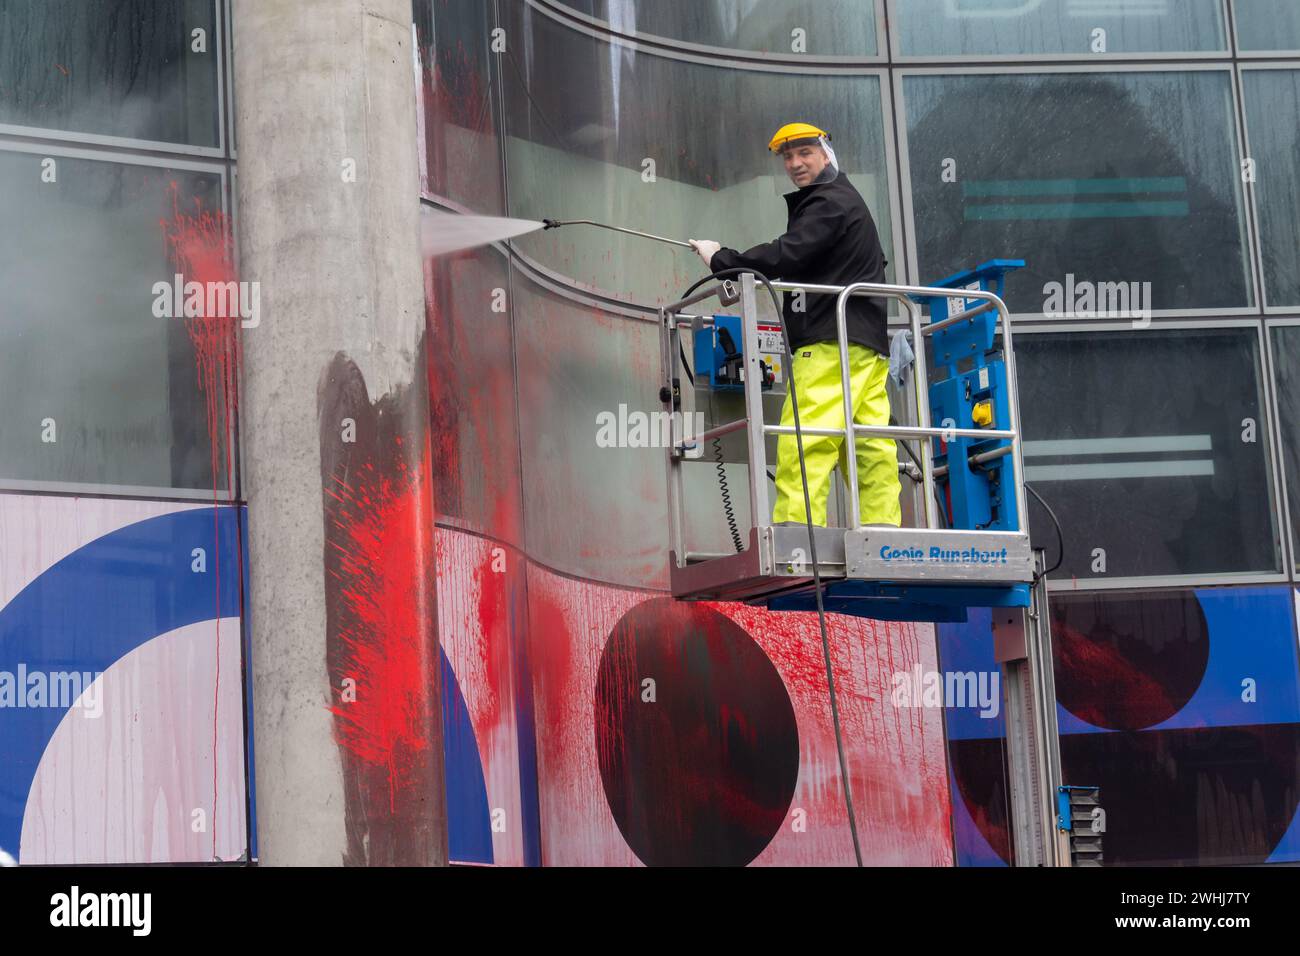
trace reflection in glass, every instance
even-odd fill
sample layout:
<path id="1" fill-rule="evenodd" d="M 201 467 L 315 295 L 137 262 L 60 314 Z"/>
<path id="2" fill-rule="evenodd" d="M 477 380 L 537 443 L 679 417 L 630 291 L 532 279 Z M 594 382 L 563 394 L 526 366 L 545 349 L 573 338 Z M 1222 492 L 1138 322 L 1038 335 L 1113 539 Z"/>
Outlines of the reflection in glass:
<path id="1" fill-rule="evenodd" d="M 1260 242 L 1267 302 L 1271 306 L 1300 306 L 1300 167 L 1296 164 L 1300 151 L 1300 70 L 1243 70 L 1242 85 L 1251 158 L 1255 165 L 1255 187 L 1259 216 Z"/>
<path id="2" fill-rule="evenodd" d="M 1244 51 L 1300 51 L 1300 5 L 1293 0 L 1234 0 L 1235 19 L 1238 48 Z"/>
<path id="3" fill-rule="evenodd" d="M 758 4 L 750 0 L 693 0 L 683 3 L 624 0 L 557 0 L 564 5 L 604 22 L 610 30 L 626 36 L 650 37 L 737 50 L 778 54 L 805 54 L 811 56 L 874 56 L 876 52 L 876 13 L 873 0 L 819 0 L 814 5 L 801 0 L 767 0 Z"/>
<path id="4" fill-rule="evenodd" d="M 741 250 L 784 232 L 788 212 L 781 196 L 794 188 L 766 148 L 773 132 L 789 121 L 806 120 L 831 131 L 841 167 L 865 198 L 880 231 L 887 257 L 893 260 L 880 82 L 878 77 L 797 75 L 706 66 L 639 53 L 576 32 L 541 15 L 506 24 L 508 35 L 529 37 L 502 55 L 507 118 L 507 158 L 512 216 L 523 218 L 596 219 L 670 237 L 712 239 Z M 580 284 L 641 302 L 668 301 L 704 273 L 693 252 L 601 230 L 570 227 L 529 236 L 514 243 L 521 251 Z"/>
<path id="5" fill-rule="evenodd" d="M 218 41 L 214 0 L 183 0 L 161 3 L 151 0 L 0 0 L 0 124 L 38 127 L 215 148 L 219 142 L 218 90 Z"/>
<path id="6" fill-rule="evenodd" d="M 1280 565 L 1277 529 L 1268 471 L 1267 434 L 1254 328 L 1030 334 L 1016 338 L 1016 359 L 1024 433 L 1026 481 L 1041 494 L 1060 519 L 1065 543 L 1064 562 L 1055 577 L 1094 580 L 1137 576 L 1277 571 Z M 1030 504 L 1032 540 L 1055 553 L 1055 530 L 1041 507 Z"/>
<path id="7" fill-rule="evenodd" d="M 171 280 L 176 270 L 168 254 L 162 221 L 173 217 L 173 183 L 180 208 L 193 211 L 195 199 L 208 211 L 220 211 L 221 179 L 215 174 L 57 157 L 57 182 L 41 184 L 43 154 L 0 152 L 0 207 L 23 227 L 0 230 L 0 287 L 6 291 L 0 319 L 0 347 L 5 357 L 0 391 L 0 479 L 66 482 L 212 490 L 213 482 L 205 399 L 199 385 L 195 352 L 183 319 L 155 318 L 153 283 Z"/>
<path id="8" fill-rule="evenodd" d="M 904 89 L 920 274 L 923 281 L 945 276 L 993 257 L 1025 258 L 1029 266 L 1008 278 L 1008 300 L 1014 312 L 1043 312 L 1050 283 L 1151 283 L 1149 305 L 1155 309 L 1205 310 L 1253 305 L 1229 72 L 1213 71 L 1068 74 L 905 76 Z"/>
<path id="9" fill-rule="evenodd" d="M 901 54 L 908 56 L 982 55 L 986 56 L 1211 51 L 1226 50 L 1226 33 L 1220 0 L 1151 0 L 1127 5 L 1096 0 L 906 0 L 892 4 L 891 15 L 897 24 Z"/>

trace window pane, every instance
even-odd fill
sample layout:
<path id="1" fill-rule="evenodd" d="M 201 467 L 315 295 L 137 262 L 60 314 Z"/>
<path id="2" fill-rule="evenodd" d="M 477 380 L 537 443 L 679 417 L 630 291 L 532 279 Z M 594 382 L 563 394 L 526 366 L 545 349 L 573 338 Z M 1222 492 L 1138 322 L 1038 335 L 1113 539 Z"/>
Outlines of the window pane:
<path id="1" fill-rule="evenodd" d="M 624 35 L 662 38 L 738 50 L 779 54 L 804 53 L 812 56 L 847 55 L 870 56 L 877 54 L 875 0 L 820 0 L 812 5 L 803 0 L 770 0 L 761 4 L 746 0 L 692 0 L 688 3 L 638 2 L 631 0 L 560 0 L 563 4 L 606 23 L 610 29 Z"/>
<path id="2" fill-rule="evenodd" d="M 505 258 L 493 248 L 483 248 L 451 256 L 440 256 L 425 260 L 426 301 L 431 365 L 430 383 L 435 485 L 434 503 L 441 517 L 449 517 L 473 530 L 522 547 L 519 449 L 511 319 L 507 312 L 495 310 L 497 291 L 510 288 Z"/>
<path id="3" fill-rule="evenodd" d="M 1300 5 L 1293 0 L 1234 0 L 1235 18 L 1239 50 L 1248 51 L 1289 51 L 1300 50 Z"/>
<path id="4" fill-rule="evenodd" d="M 1256 164 L 1256 192 L 1267 303 L 1271 306 L 1300 306 L 1300 167 L 1296 164 L 1300 151 L 1300 70 L 1244 70 L 1242 78 L 1250 153 Z"/>
<path id="5" fill-rule="evenodd" d="M 517 276 L 512 297 L 516 328 L 520 441 L 522 446 L 524 511 L 529 556 L 557 570 L 611 583 L 662 588 L 668 586 L 666 453 L 663 448 L 620 445 L 596 440 L 607 415 L 617 421 L 620 411 L 648 413 L 663 410 L 658 398 L 659 354 L 656 324 L 611 316 L 551 294 Z"/>
<path id="6" fill-rule="evenodd" d="M 221 54 L 216 27 L 215 4 L 210 0 L 159 3 L 154 0 L 0 0 L 0 123 L 209 147 L 219 144 L 218 61 Z"/>
<path id="7" fill-rule="evenodd" d="M 1300 327 L 1282 326 L 1271 329 L 1280 429 L 1282 440 L 1281 450 L 1290 510 L 1293 541 L 1300 545 L 1300 429 L 1296 428 L 1300 420 Z"/>
<path id="8" fill-rule="evenodd" d="M 480 213 L 500 215 L 505 212 L 498 127 L 498 113 L 491 91 L 491 55 L 492 5 L 478 2 L 435 0 L 415 0 L 414 13 L 421 64 L 421 83 L 418 89 L 420 132 L 423 138 L 422 195 L 444 197 Z"/>
<path id="9" fill-rule="evenodd" d="M 1099 579 L 1154 575 L 1272 572 L 1280 569 L 1278 537 L 1268 470 L 1266 433 L 1255 328 L 1024 334 L 1016 339 L 1016 361 L 1025 438 L 1026 478 L 1061 520 L 1066 557 L 1055 578 Z M 1034 542 L 1056 554 L 1056 534 L 1050 520 L 1030 496 L 1031 531 Z"/>
<path id="10" fill-rule="evenodd" d="M 1014 312 L 1042 312 L 1047 304 L 1048 283 L 1149 282 L 1151 308 L 1196 310 L 1252 306 L 1230 73 L 1223 71 L 1094 74 L 908 75 L 904 80 L 912 188 L 921 279 L 928 282 L 995 257 L 1024 257 L 1029 266 L 1009 278 L 1008 299 Z"/>
<path id="11" fill-rule="evenodd" d="M 1220 0 L 1160 0 L 1130 5 L 1099 0 L 906 0 L 892 4 L 891 15 L 897 23 L 901 53 L 908 56 L 1074 54 L 1205 51 L 1226 50 L 1226 35 Z"/>
<path id="12" fill-rule="evenodd" d="M 43 154 L 0 152 L 0 206 L 20 227 L 0 231 L 0 285 L 6 296 L 0 311 L 0 415 L 0 479 L 50 481 L 212 490 L 213 484 L 207 405 L 185 319 L 155 318 L 155 282 L 170 282 L 177 270 L 168 253 L 164 221 L 172 219 L 175 209 L 220 211 L 221 178 L 215 174 L 55 156 L 57 181 L 41 182 Z M 223 423 L 224 408 L 213 417 Z"/>
<path id="13" fill-rule="evenodd" d="M 712 239 L 743 250 L 783 233 L 788 216 L 782 195 L 795 189 L 766 145 L 779 126 L 801 118 L 831 131 L 841 167 L 868 202 L 888 258 L 893 259 L 879 78 L 872 76 L 810 76 L 712 67 L 641 54 L 579 34 L 544 17 L 534 16 L 527 31 L 517 21 L 507 34 L 528 37 L 502 59 L 507 110 L 507 153 L 511 215 L 523 218 L 593 219 L 670 237 Z M 516 242 L 517 248 L 577 282 L 643 302 L 670 300 L 705 273 L 692 251 L 604 230 L 577 226 L 533 234 Z"/>

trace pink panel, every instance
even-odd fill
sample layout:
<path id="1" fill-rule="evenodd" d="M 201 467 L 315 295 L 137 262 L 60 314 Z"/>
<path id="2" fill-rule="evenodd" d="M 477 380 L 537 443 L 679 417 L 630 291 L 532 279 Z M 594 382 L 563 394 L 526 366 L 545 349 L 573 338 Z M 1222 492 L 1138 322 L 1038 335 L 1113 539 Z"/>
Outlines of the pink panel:
<path id="1" fill-rule="evenodd" d="M 522 595 L 523 563 L 516 550 L 476 536 L 440 529 L 437 536 L 439 637 L 442 649 L 452 667 L 465 700 L 484 772 L 489 812 L 502 811 L 492 834 L 494 860 L 497 864 L 522 865 L 524 861 L 520 763 L 515 687 L 518 677 L 512 648 L 523 609 L 512 607 L 515 593 Z"/>
<path id="2" fill-rule="evenodd" d="M 246 823 L 240 624 L 237 618 L 193 624 L 152 639 L 109 668 L 79 700 L 97 705 L 73 707 L 63 719 L 44 754 L 27 801 L 19 859 L 22 864 L 75 864 L 231 861 L 244 854 Z M 220 682 L 217 677 L 217 646 L 221 655 Z"/>
<path id="3" fill-rule="evenodd" d="M 611 809 L 608 781 L 602 779 L 600 746 L 621 747 L 616 727 L 597 727 L 597 684 L 607 640 L 627 612 L 648 602 L 666 602 L 660 593 L 609 587 L 562 576 L 533 564 L 528 575 L 530 644 L 538 725 L 538 768 L 543 860 L 548 865 L 629 865 L 638 861 Z M 842 723 L 864 860 L 870 865 L 952 865 L 942 713 L 936 709 L 900 709 L 891 705 L 892 675 L 915 668 L 936 669 L 933 629 L 929 625 L 891 624 L 830 614 L 828 620 Z M 798 739 L 797 775 L 785 822 L 777 825 L 753 863 L 782 865 L 852 865 L 852 846 L 841 788 L 819 632 L 814 613 L 776 613 L 734 604 L 704 605 L 740 627 L 775 667 L 793 710 Z M 744 732 L 752 715 L 722 713 L 728 733 Z M 675 725 L 669 729 L 686 740 L 701 728 Z M 694 667 L 720 667 L 724 661 L 697 658 Z M 664 638 L 649 632 L 640 638 L 651 645 Z M 681 789 L 689 800 L 690 780 Z"/>

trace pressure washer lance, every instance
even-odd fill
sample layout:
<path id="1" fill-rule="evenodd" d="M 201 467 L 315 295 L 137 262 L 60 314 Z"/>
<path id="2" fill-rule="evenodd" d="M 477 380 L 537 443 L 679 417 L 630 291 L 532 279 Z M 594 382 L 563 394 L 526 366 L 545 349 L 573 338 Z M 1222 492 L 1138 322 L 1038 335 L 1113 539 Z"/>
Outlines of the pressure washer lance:
<path id="1" fill-rule="evenodd" d="M 683 241 L 659 236 L 627 228 L 610 225 L 589 220 L 581 220 L 561 221 L 549 219 L 543 219 L 544 230 L 561 227 L 559 226 L 585 224 L 633 235 L 686 248 L 693 249 L 690 243 Z"/>

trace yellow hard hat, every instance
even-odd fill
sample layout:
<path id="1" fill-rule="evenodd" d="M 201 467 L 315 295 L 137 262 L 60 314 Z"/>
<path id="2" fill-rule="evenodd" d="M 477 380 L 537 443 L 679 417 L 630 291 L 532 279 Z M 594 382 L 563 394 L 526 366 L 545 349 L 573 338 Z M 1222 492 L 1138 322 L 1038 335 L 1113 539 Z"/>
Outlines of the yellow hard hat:
<path id="1" fill-rule="evenodd" d="M 769 144 L 769 150 L 775 153 L 780 151 L 786 143 L 793 140 L 812 139 L 824 137 L 828 142 L 831 138 L 830 134 L 808 123 L 797 122 L 784 125 L 776 132 Z"/>

